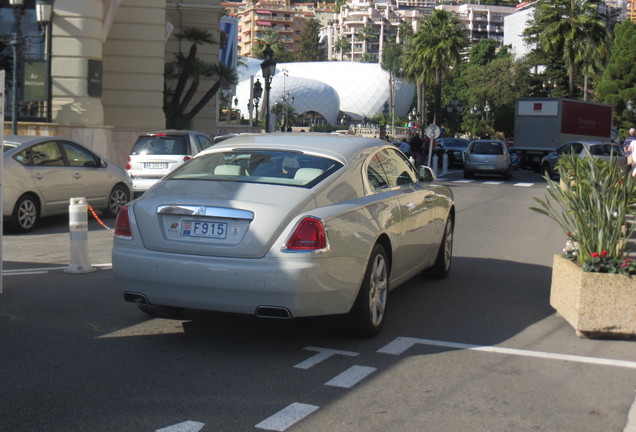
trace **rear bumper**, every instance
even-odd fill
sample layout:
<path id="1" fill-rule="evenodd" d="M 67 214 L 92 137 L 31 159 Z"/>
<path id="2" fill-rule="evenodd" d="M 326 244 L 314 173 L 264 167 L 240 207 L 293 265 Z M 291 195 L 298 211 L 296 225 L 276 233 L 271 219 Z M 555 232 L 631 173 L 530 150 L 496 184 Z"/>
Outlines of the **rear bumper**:
<path id="1" fill-rule="evenodd" d="M 258 308 L 264 306 L 289 309 L 292 317 L 326 315 L 347 313 L 352 306 L 359 287 L 359 281 L 351 275 L 359 274 L 360 280 L 364 269 L 358 271 L 349 263 L 342 263 L 343 259 L 328 258 L 299 254 L 284 258 L 238 259 L 197 256 L 113 247 L 113 269 L 120 292 L 143 294 L 151 304 L 254 315 Z M 341 269 L 345 266 L 346 272 Z"/>
<path id="2" fill-rule="evenodd" d="M 142 193 L 146 191 L 155 184 L 162 179 L 156 178 L 152 179 L 140 178 L 132 178 L 133 190 L 134 193 Z"/>

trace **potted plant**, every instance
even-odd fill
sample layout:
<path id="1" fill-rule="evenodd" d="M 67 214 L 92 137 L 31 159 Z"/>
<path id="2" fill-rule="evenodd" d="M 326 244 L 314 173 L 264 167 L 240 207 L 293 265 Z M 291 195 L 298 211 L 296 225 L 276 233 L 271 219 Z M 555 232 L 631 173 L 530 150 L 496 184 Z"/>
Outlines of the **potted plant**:
<path id="1" fill-rule="evenodd" d="M 548 194 L 545 199 L 535 198 L 539 206 L 530 208 L 549 217 L 559 224 L 567 236 L 566 245 L 562 255 L 554 256 L 550 298 L 550 305 L 576 329 L 578 335 L 589 337 L 608 337 L 633 338 L 636 334 L 636 260 L 629 257 L 629 240 L 634 232 L 634 224 L 629 223 L 635 212 L 634 202 L 636 179 L 616 163 L 616 159 L 612 158 L 608 162 L 592 156 L 586 150 L 581 157 L 573 153 L 563 155 L 557 165 L 560 177 L 559 183 L 546 176 Z"/>

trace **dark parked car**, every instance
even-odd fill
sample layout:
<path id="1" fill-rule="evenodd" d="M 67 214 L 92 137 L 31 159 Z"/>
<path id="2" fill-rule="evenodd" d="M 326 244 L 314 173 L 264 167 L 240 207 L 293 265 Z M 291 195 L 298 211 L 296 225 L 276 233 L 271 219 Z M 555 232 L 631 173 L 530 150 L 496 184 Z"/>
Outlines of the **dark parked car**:
<path id="1" fill-rule="evenodd" d="M 448 167 L 455 166 L 461 167 L 464 163 L 464 154 L 470 142 L 471 141 L 461 138 L 453 138 L 449 137 L 447 138 L 440 138 L 436 140 L 438 149 L 443 153 L 445 152 L 448 156 Z"/>
<path id="2" fill-rule="evenodd" d="M 618 144 L 611 142 L 589 141 L 570 141 L 563 144 L 553 152 L 543 157 L 541 164 L 541 171 L 546 175 L 553 180 L 559 180 L 559 175 L 557 165 L 559 158 L 564 154 L 573 152 L 581 157 L 585 157 L 584 149 L 587 149 L 590 155 L 608 161 L 613 158 L 619 166 L 624 167 L 627 165 L 627 158 L 622 147 Z"/>

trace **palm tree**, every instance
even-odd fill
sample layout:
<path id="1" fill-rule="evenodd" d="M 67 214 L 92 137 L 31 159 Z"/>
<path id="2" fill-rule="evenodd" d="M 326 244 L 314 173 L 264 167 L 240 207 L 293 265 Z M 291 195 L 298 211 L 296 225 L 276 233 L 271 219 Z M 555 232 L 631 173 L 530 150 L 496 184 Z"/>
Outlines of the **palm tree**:
<path id="1" fill-rule="evenodd" d="M 334 46 L 334 49 L 339 52 L 340 56 L 340 61 L 343 61 L 343 56 L 345 51 L 349 50 L 351 47 L 351 45 L 347 37 L 340 37 L 336 42 Z"/>
<path id="2" fill-rule="evenodd" d="M 274 52 L 274 57 L 280 59 L 286 56 L 287 49 L 284 45 L 282 41 L 279 33 L 274 30 L 270 29 L 266 29 L 262 31 L 261 36 L 257 41 L 252 51 L 252 56 L 256 58 L 263 58 L 263 51 L 268 44 Z"/>
<path id="3" fill-rule="evenodd" d="M 368 49 L 368 43 L 379 38 L 374 32 L 372 26 L 364 26 L 356 33 L 356 37 L 363 42 L 363 57 L 370 61 L 370 57 L 366 56 Z"/>
<path id="4" fill-rule="evenodd" d="M 587 63 L 589 64 L 595 56 L 599 56 L 608 49 L 609 33 L 603 15 L 600 11 L 601 0 L 541 0 L 535 10 L 531 25 L 524 32 L 528 41 L 537 43 L 539 49 L 553 56 L 562 58 L 566 65 L 568 77 L 568 93 L 570 97 L 575 97 L 575 80 L 577 71 Z"/>
<path id="5" fill-rule="evenodd" d="M 456 16 L 444 10 L 436 10 L 423 20 L 419 30 L 412 38 L 407 56 L 407 67 L 413 75 L 423 83 L 429 70 L 433 73 L 435 89 L 435 105 L 434 109 L 436 120 L 440 121 L 442 117 L 441 104 L 441 96 L 443 76 L 461 61 L 461 52 L 468 44 L 466 31 Z"/>

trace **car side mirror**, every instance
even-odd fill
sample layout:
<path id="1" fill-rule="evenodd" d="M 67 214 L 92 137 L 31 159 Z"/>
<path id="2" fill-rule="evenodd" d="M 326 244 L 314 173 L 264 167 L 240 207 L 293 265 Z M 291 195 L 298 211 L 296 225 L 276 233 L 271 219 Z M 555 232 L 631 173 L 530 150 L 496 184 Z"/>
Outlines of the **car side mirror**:
<path id="1" fill-rule="evenodd" d="M 421 180 L 428 182 L 432 182 L 436 180 L 437 180 L 436 174 L 434 172 L 430 167 L 424 165 L 420 165 L 418 168 L 418 173 Z"/>

